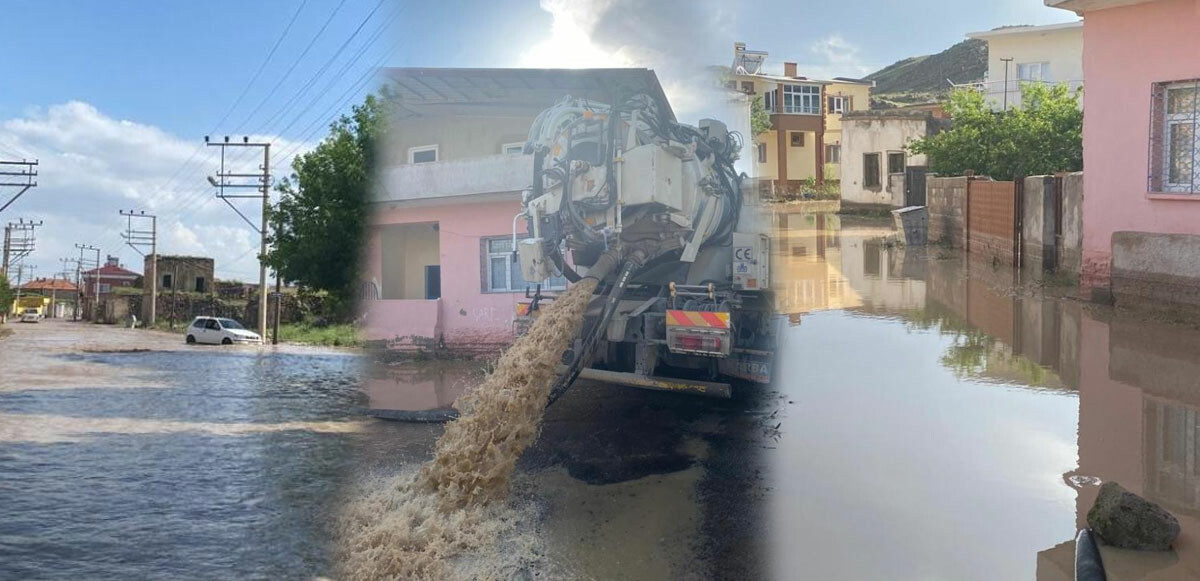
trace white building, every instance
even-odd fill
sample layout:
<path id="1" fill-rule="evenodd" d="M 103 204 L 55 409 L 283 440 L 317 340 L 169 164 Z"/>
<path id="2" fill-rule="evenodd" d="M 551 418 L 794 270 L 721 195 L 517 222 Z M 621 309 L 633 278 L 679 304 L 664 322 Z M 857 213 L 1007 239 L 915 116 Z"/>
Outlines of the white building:
<path id="1" fill-rule="evenodd" d="M 996 110 L 1021 104 L 1021 85 L 1030 82 L 1057 84 L 1066 83 L 1072 91 L 1083 87 L 1083 21 L 1039 26 L 1017 26 L 967 34 L 968 38 L 984 40 L 988 43 L 988 72 L 985 81 L 976 85 L 983 92 Z"/>
<path id="2" fill-rule="evenodd" d="M 911 153 L 907 148 L 914 141 L 932 133 L 945 121 L 937 120 L 928 112 L 892 110 L 874 110 L 849 113 L 842 118 L 842 161 L 841 198 L 843 202 L 866 204 L 882 204 L 899 207 L 905 206 L 904 175 L 906 166 L 927 166 L 926 156 Z"/>

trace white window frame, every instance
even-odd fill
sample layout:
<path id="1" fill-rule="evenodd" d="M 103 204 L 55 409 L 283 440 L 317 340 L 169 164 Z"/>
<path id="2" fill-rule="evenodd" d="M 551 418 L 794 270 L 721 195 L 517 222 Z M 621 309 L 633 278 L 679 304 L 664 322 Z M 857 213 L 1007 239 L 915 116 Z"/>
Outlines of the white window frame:
<path id="1" fill-rule="evenodd" d="M 522 151 L 524 147 L 525 143 L 523 142 L 513 142 L 509 143 L 505 143 L 501 145 L 501 153 L 507 155 L 523 155 Z M 518 151 L 513 152 L 509 151 L 509 150 L 514 148 Z"/>
<path id="2" fill-rule="evenodd" d="M 1200 178 L 1200 127 L 1200 103 L 1196 104 L 1191 112 L 1169 114 L 1170 91 L 1181 89 L 1194 89 L 1199 92 L 1194 98 L 1200 101 L 1200 81 L 1162 83 L 1161 123 L 1162 137 L 1162 153 L 1161 182 L 1163 192 L 1192 194 L 1197 193 L 1196 185 Z M 1191 125 L 1193 134 L 1191 157 L 1192 157 L 1192 173 L 1191 180 L 1187 182 L 1171 182 L 1172 143 L 1171 138 L 1171 129 L 1178 125 L 1182 126 Z"/>
<path id="3" fill-rule="evenodd" d="M 514 258 L 511 250 L 507 251 L 492 251 L 491 242 L 501 240 L 511 241 L 513 237 L 509 236 L 501 236 L 483 237 L 483 255 L 484 265 L 483 274 L 485 278 L 482 285 L 486 293 L 507 293 L 524 292 L 525 288 L 513 288 L 512 271 L 514 267 L 519 268 L 519 264 L 514 266 Z M 493 274 L 493 267 L 492 263 L 494 258 L 505 258 L 505 288 L 496 288 L 492 286 Z M 562 279 L 562 284 L 551 284 L 551 279 L 542 282 L 542 290 L 549 290 L 554 291 L 566 289 L 566 279 L 561 277 L 553 277 Z"/>
<path id="4" fill-rule="evenodd" d="M 820 115 L 822 108 L 822 93 L 820 85 L 800 84 L 784 84 L 783 89 L 784 113 L 793 114 Z"/>
<path id="5" fill-rule="evenodd" d="M 826 144 L 825 161 L 827 163 L 836 164 L 840 164 L 841 150 L 841 144 Z"/>
<path id="6" fill-rule="evenodd" d="M 776 101 L 777 91 L 773 88 L 764 93 L 764 109 L 769 113 L 777 113 Z"/>
<path id="7" fill-rule="evenodd" d="M 112 285 L 109 283 L 104 283 L 102 282 L 97 284 L 99 294 L 108 294 L 112 292 Z"/>
<path id="8" fill-rule="evenodd" d="M 415 154 L 428 151 L 434 151 L 434 160 L 431 162 L 419 162 L 422 163 L 435 163 L 441 159 L 438 145 L 434 144 L 433 145 L 429 145 L 410 147 L 408 150 L 408 164 L 417 164 L 414 160 Z"/>
<path id="9" fill-rule="evenodd" d="M 1028 82 L 1040 82 L 1049 81 L 1049 74 L 1050 63 L 1043 61 L 1041 62 L 1036 62 L 1018 63 L 1017 68 L 1017 77 L 1019 81 Z M 1031 73 L 1028 76 L 1021 73 L 1023 69 Z M 1032 74 L 1036 70 L 1036 75 Z"/>
<path id="10" fill-rule="evenodd" d="M 767 164 L 767 144 L 760 141 L 757 145 L 757 163 L 763 164 Z"/>
<path id="11" fill-rule="evenodd" d="M 842 114 L 849 110 L 849 106 L 851 101 L 849 96 L 835 95 L 829 97 L 832 105 L 829 112 L 833 114 Z"/>

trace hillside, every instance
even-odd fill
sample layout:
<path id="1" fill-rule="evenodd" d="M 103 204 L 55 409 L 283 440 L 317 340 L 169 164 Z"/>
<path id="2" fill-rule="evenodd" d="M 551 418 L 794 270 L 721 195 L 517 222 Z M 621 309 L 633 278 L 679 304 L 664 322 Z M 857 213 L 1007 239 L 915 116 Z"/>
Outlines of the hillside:
<path id="1" fill-rule="evenodd" d="M 935 101 L 949 91 L 950 86 L 946 79 L 958 84 L 982 80 L 987 72 L 987 42 L 969 38 L 937 54 L 906 58 L 865 77 L 876 82 L 872 100 L 875 106 L 883 107 Z"/>

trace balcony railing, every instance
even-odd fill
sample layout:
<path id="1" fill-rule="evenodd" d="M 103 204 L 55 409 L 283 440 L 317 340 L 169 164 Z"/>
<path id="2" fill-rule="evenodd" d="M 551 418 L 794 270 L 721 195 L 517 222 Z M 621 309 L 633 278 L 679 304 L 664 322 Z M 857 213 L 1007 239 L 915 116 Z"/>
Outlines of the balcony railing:
<path id="1" fill-rule="evenodd" d="M 980 92 L 994 105 L 1002 105 L 1007 99 L 1007 104 L 1011 107 L 1020 105 L 1022 97 L 1021 89 L 1023 85 L 1033 83 L 1052 85 L 1066 84 L 1069 92 L 1074 93 L 1083 87 L 1083 80 L 1054 81 L 1011 79 L 1006 82 L 1002 80 L 998 81 L 985 81 L 953 85 L 956 88 L 964 88 Z M 1080 102 L 1082 105 L 1082 94 L 1080 94 Z"/>
<path id="2" fill-rule="evenodd" d="M 399 165 L 383 170 L 381 184 L 375 194 L 375 202 L 391 202 L 438 198 L 448 198 L 490 193 L 517 192 L 530 187 L 533 177 L 533 157 L 526 155 L 497 154 L 489 156 L 441 161 L 437 162 Z"/>

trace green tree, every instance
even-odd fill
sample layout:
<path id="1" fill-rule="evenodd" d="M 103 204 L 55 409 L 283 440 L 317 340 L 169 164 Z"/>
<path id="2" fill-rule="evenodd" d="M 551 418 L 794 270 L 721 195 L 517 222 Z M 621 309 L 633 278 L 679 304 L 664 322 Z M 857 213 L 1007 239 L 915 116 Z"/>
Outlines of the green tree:
<path id="1" fill-rule="evenodd" d="M 348 115 L 331 124 L 329 135 L 311 151 L 295 158 L 292 165 L 293 173 L 276 187 L 281 199 L 272 209 L 270 220 L 276 230 L 266 263 L 279 271 L 284 280 L 297 283 L 306 294 L 323 294 L 329 297 L 327 316 L 343 320 L 351 316 L 370 196 L 380 141 L 385 127 L 385 94 L 379 97 L 370 95 Z"/>
<path id="2" fill-rule="evenodd" d="M 11 309 L 13 301 L 15 300 L 15 294 L 6 277 L 0 277 L 0 314 L 6 313 Z"/>
<path id="3" fill-rule="evenodd" d="M 750 125 L 752 137 L 756 137 L 772 128 L 770 117 L 767 112 L 762 98 L 752 97 L 750 108 Z"/>
<path id="4" fill-rule="evenodd" d="M 914 153 L 928 155 L 930 171 L 944 175 L 960 175 L 969 170 L 1001 180 L 1009 180 L 1023 176 L 1082 170 L 1082 112 L 1078 105 L 1079 95 L 1070 91 L 1066 85 L 1048 85 L 1030 83 L 1022 86 L 1022 102 L 1020 107 L 1004 112 L 993 112 L 983 95 L 977 91 L 962 89 L 952 93 L 946 110 L 954 121 L 951 129 L 913 142 L 908 149 Z"/>

